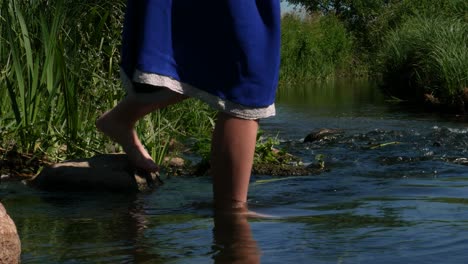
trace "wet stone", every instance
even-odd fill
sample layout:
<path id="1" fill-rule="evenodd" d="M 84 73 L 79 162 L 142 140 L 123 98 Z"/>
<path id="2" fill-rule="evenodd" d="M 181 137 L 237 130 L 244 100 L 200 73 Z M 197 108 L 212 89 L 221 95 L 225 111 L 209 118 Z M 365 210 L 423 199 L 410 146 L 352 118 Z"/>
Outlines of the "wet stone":
<path id="1" fill-rule="evenodd" d="M 464 157 L 460 158 L 455 158 L 448 161 L 452 161 L 451 162 L 456 164 L 468 166 L 468 158 L 463 158 Z"/>
<path id="2" fill-rule="evenodd" d="M 273 164 L 262 163 L 258 164 L 254 164 L 253 168 L 252 173 L 258 175 L 282 176 L 303 176 L 319 174 L 325 170 L 321 168 L 317 168 L 314 166 L 306 166 L 308 167 L 301 166 L 297 166 L 282 164 Z"/>
<path id="3" fill-rule="evenodd" d="M 20 259 L 21 247 L 21 243 L 17 232 L 16 225 L 7 213 L 3 205 L 0 202 L 0 263 L 19 263 Z"/>
<path id="4" fill-rule="evenodd" d="M 184 167 L 185 165 L 185 160 L 183 158 L 179 157 L 165 157 L 164 159 L 164 163 L 171 167 Z"/>
<path id="5" fill-rule="evenodd" d="M 27 181 L 27 184 L 36 188 L 49 191 L 101 191 L 124 192 L 147 192 L 162 184 L 160 179 L 158 173 L 149 173 L 136 169 L 128 159 L 127 154 L 105 154 L 86 159 L 76 159 L 58 163 L 46 168 L 37 176 L 31 180 Z"/>
<path id="6" fill-rule="evenodd" d="M 343 133 L 343 130 L 337 129 L 329 129 L 323 128 L 321 129 L 315 130 L 309 133 L 304 139 L 304 143 L 317 141 L 322 140 L 330 140 L 334 139 Z"/>

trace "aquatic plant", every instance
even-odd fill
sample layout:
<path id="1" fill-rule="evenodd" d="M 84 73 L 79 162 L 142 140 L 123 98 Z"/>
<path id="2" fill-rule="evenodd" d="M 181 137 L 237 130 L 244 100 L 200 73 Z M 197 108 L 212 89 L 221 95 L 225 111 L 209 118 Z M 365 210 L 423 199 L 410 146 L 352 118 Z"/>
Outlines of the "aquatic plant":
<path id="1" fill-rule="evenodd" d="M 255 149 L 254 163 L 266 163 L 279 164 L 278 155 L 279 150 L 275 148 L 279 143 L 278 139 L 269 137 L 270 138 L 262 138 L 262 133 L 260 132 L 257 136 L 257 143 Z"/>
<path id="2" fill-rule="evenodd" d="M 280 142 L 277 137 L 265 137 L 264 133 L 261 129 L 257 135 L 257 140 L 255 149 L 254 160 L 254 164 L 263 164 L 280 165 L 295 164 L 297 165 L 302 163 L 299 158 L 288 153 L 285 149 L 280 147 Z"/>

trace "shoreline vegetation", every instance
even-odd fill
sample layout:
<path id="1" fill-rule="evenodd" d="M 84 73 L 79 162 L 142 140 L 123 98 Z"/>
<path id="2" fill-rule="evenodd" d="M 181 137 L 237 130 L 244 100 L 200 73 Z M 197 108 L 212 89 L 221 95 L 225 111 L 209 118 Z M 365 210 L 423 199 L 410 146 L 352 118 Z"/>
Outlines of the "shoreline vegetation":
<path id="1" fill-rule="evenodd" d="M 118 152 L 121 148 L 96 131 L 94 122 L 101 113 L 115 105 L 123 95 L 119 79 L 119 61 L 120 39 L 125 1 L 81 1 L 63 0 L 51 1 L 0 0 L 0 171 L 19 166 L 31 168 L 22 175 L 33 175 L 46 164 L 79 157 L 89 157 L 96 154 Z M 282 20 L 282 61 L 279 90 L 295 83 L 332 80 L 338 78 L 368 78 L 378 80 L 390 100 L 402 102 L 415 102 L 442 111 L 464 114 L 468 109 L 467 2 L 460 0 L 338 1 L 316 0 L 311 1 L 292 0 L 288 1 L 304 11 L 300 15 L 293 13 L 284 14 Z M 201 157 L 202 162 L 207 162 L 210 147 L 209 140 L 214 122 L 215 112 L 199 101 L 190 99 L 180 104 L 151 114 L 138 124 L 137 131 L 156 162 L 162 165 L 167 156 L 189 155 Z M 280 163 L 286 153 L 276 150 L 274 140 L 259 136 L 256 157 L 256 164 Z"/>

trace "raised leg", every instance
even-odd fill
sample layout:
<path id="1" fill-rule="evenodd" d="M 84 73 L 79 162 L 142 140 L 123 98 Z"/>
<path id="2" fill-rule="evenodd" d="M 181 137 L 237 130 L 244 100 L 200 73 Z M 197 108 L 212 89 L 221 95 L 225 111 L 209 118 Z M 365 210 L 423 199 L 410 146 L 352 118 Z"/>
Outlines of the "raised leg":
<path id="1" fill-rule="evenodd" d="M 101 116 L 96 122 L 96 127 L 102 132 L 121 145 L 123 149 L 127 154 L 129 158 L 134 164 L 138 168 L 151 172 L 157 171 L 158 167 L 140 141 L 135 130 L 135 125 L 137 121 L 153 111 L 157 110 L 178 102 L 186 98 L 181 95 L 173 95 L 169 100 L 148 102 L 140 100 L 136 97 L 131 95 L 126 97 L 112 109 Z M 156 92 L 161 89 L 166 89 L 164 88 L 155 88 Z"/>
<path id="2" fill-rule="evenodd" d="M 258 125 L 258 120 L 249 120 L 237 118 L 224 113 L 219 113 L 213 135 L 212 142 L 211 170 L 213 178 L 213 188 L 215 207 L 221 209 L 241 208 L 246 206 L 248 189 L 253 163 Z"/>

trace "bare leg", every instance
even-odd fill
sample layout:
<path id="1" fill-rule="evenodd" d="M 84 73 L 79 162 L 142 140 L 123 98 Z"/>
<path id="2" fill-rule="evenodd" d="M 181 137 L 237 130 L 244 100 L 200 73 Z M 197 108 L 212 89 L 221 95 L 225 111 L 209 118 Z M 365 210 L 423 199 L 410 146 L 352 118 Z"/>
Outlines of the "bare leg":
<path id="1" fill-rule="evenodd" d="M 223 113 L 219 113 L 213 135 L 212 144 L 211 170 L 213 177 L 213 188 L 215 207 L 222 209 L 228 209 L 246 207 L 248 189 L 253 163 L 258 125 L 258 120 L 249 120 L 237 118 Z"/>
<path id="2" fill-rule="evenodd" d="M 158 170 L 158 167 L 140 141 L 134 128 L 137 121 L 153 111 L 157 110 L 178 102 L 186 98 L 181 95 L 174 95 L 171 99 L 164 102 L 144 102 L 133 96 L 127 96 L 112 109 L 101 116 L 96 122 L 96 127 L 113 140 L 121 145 L 123 149 L 135 166 L 149 172 L 154 172 Z"/>

